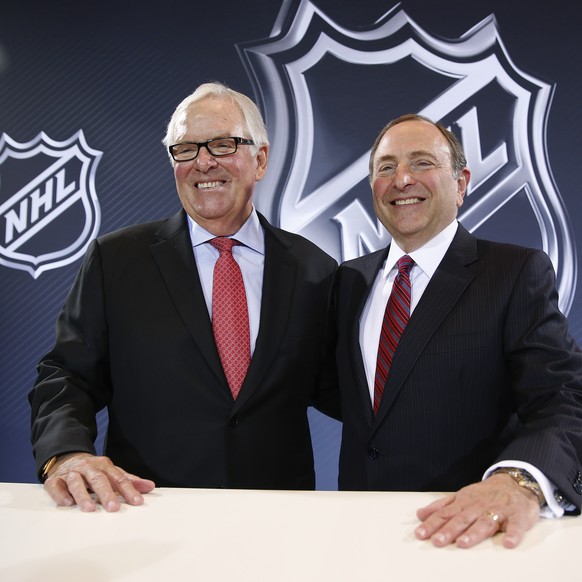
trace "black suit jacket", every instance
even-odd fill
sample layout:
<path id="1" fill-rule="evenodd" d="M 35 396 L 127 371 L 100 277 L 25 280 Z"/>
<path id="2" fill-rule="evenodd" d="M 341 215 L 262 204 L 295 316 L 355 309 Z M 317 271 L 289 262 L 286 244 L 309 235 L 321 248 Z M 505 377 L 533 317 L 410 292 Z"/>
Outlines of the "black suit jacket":
<path id="1" fill-rule="evenodd" d="M 50 456 L 71 451 L 94 452 L 95 412 L 107 406 L 109 417 L 105 454 L 125 470 L 155 481 L 159 486 L 312 489 L 314 485 L 314 466 L 306 408 L 311 404 L 336 417 L 339 412 L 339 399 L 332 373 L 321 375 L 327 360 L 330 288 L 338 263 L 306 239 L 271 226 L 259 215 L 265 234 L 265 260 L 260 327 L 250 368 L 237 400 L 233 400 L 220 363 L 190 241 L 185 212 L 181 212 L 170 219 L 132 227 L 101 237 L 92 243 L 57 322 L 56 344 L 40 363 L 38 380 L 30 396 L 32 407 L 32 437 L 38 471 Z"/>
<path id="2" fill-rule="evenodd" d="M 338 360 L 344 425 L 340 462 L 340 489 L 454 491 L 481 478 L 488 466 L 501 459 L 524 460 L 540 468 L 579 509 L 582 498 L 582 354 L 568 333 L 566 320 L 559 310 L 553 267 L 547 255 L 541 251 L 475 239 L 460 224 L 458 232 L 414 311 L 397 347 L 378 414 L 374 419 L 359 344 L 359 319 L 375 278 L 387 256 L 388 248 L 340 265 L 337 278 Z"/>

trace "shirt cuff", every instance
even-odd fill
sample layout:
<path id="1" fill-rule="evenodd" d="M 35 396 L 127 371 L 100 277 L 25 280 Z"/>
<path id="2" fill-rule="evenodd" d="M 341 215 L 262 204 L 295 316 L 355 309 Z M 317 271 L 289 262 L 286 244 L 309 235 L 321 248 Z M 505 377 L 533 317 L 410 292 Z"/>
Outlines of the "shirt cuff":
<path id="1" fill-rule="evenodd" d="M 563 516 L 565 509 L 555 498 L 555 493 L 557 489 L 551 481 L 537 468 L 526 462 L 509 460 L 507 461 L 502 461 L 490 467 L 483 476 L 483 479 L 487 478 L 496 468 L 509 467 L 526 470 L 537 482 L 540 486 L 546 502 L 540 509 L 540 516 L 544 518 L 559 518 Z"/>

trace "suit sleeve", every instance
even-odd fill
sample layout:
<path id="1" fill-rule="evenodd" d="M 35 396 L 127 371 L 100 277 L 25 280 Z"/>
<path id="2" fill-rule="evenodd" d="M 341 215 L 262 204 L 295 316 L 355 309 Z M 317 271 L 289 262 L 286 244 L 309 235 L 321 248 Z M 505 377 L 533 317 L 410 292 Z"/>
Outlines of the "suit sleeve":
<path id="1" fill-rule="evenodd" d="M 72 287 L 57 320 L 55 345 L 41 360 L 38 367 L 38 378 L 29 396 L 31 407 L 31 436 L 38 475 L 47 460 L 54 455 L 77 451 L 95 453 L 94 443 L 97 433 L 95 414 L 107 405 L 111 394 L 111 384 L 109 376 L 107 326 L 104 311 L 104 297 L 100 255 L 98 243 L 94 240 L 89 248 L 82 266 Z"/>
<path id="2" fill-rule="evenodd" d="M 559 310 L 554 271 L 551 262 L 545 253 L 534 251 L 525 260 L 518 276 L 507 311 L 504 341 L 508 383 L 512 386 L 516 405 L 518 428 L 516 435 L 504 450 L 500 459 L 519 459 L 530 463 L 540 469 L 558 488 L 557 494 L 576 507 L 575 512 L 579 514 L 582 501 L 581 473 L 582 441 L 582 353 L 569 333 L 566 317 Z"/>
<path id="3" fill-rule="evenodd" d="M 330 277 L 330 284 L 329 288 L 324 342 L 322 348 L 322 363 L 317 390 L 315 394 L 313 405 L 321 412 L 337 420 L 341 421 L 342 417 L 341 412 L 341 401 L 339 389 L 338 373 L 335 356 L 337 340 L 337 333 L 335 313 L 335 301 L 332 300 L 334 291 L 334 282 L 337 275 L 337 265 L 335 263 L 333 277 Z"/>

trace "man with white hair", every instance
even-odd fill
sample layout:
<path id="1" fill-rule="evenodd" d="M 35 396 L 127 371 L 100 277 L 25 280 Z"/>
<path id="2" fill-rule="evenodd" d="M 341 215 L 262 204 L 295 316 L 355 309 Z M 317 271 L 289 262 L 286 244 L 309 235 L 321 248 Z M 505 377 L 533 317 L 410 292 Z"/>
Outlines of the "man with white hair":
<path id="1" fill-rule="evenodd" d="M 218 83 L 203 84 L 179 105 L 171 118 L 164 141 L 170 157 L 183 210 L 166 220 L 133 226 L 99 237 L 91 245 L 58 320 L 55 346 L 40 362 L 38 379 L 30 396 L 32 408 L 32 437 L 37 469 L 47 491 L 58 505 L 78 505 L 87 512 L 96 509 L 93 493 L 108 512 L 119 509 L 119 496 L 131 505 L 139 505 L 154 486 L 226 488 L 313 489 L 315 484 L 313 456 L 307 414 L 309 404 L 338 417 L 339 407 L 329 343 L 328 316 L 330 285 L 338 264 L 308 240 L 274 227 L 253 208 L 253 190 L 268 168 L 268 137 L 260 112 L 249 98 Z M 108 409 L 109 421 L 104 456 L 95 456 L 96 412 Z"/>

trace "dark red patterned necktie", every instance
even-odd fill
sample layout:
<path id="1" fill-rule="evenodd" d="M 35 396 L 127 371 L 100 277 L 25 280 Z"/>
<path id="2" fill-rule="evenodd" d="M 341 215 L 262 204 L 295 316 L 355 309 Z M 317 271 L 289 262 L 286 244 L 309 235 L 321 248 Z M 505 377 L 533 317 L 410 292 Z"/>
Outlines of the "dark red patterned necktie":
<path id="1" fill-rule="evenodd" d="M 245 289 L 240 268 L 232 254 L 232 247 L 241 243 L 233 239 L 218 237 L 209 242 L 220 251 L 220 255 L 214 267 L 212 299 L 212 324 L 216 343 L 221 362 L 234 399 L 236 399 L 240 390 L 250 363 L 250 337 L 248 311 Z"/>
<path id="2" fill-rule="evenodd" d="M 377 414 L 380 404 L 395 350 L 409 318 L 411 297 L 411 287 L 409 274 L 414 262 L 410 256 L 404 255 L 397 263 L 398 273 L 394 281 L 391 294 L 386 307 L 383 321 L 378 350 L 377 363 L 374 387 L 374 414 Z"/>

